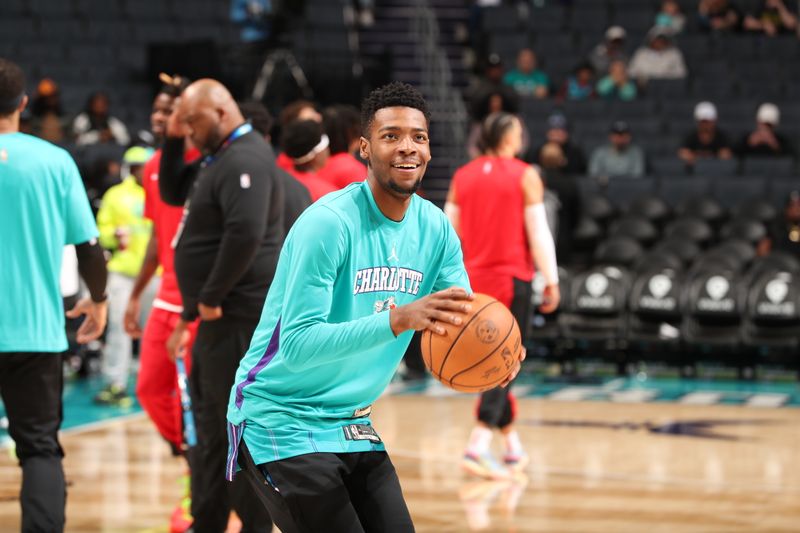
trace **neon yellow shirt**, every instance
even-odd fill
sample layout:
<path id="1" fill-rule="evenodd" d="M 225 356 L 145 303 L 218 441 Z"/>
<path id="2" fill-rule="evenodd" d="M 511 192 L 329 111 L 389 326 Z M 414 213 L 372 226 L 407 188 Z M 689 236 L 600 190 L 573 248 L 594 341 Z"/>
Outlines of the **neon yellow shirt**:
<path id="1" fill-rule="evenodd" d="M 136 181 L 135 177 L 129 176 L 121 183 L 110 188 L 103 196 L 101 207 L 97 215 L 97 224 L 100 236 L 100 242 L 103 247 L 112 251 L 112 257 L 107 266 L 109 271 L 132 277 L 137 275 L 143 261 L 150 236 L 152 222 L 143 216 L 145 190 Z M 119 233 L 125 234 L 122 238 Z"/>

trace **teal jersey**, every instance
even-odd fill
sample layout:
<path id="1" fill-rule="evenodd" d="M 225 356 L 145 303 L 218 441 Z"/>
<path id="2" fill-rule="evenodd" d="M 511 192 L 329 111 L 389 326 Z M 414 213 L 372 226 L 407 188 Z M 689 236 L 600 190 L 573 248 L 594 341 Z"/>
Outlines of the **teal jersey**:
<path id="1" fill-rule="evenodd" d="M 64 245 L 79 244 L 97 237 L 98 233 L 85 190 L 75 163 L 66 151 L 38 138 L 20 133 L 0 134 L 0 244 L 0 291 L 3 296 L 3 304 L 0 308 L 0 352 L 61 352 L 67 349 L 64 312 L 59 282 Z"/>
<path id="2" fill-rule="evenodd" d="M 273 281 L 249 349 L 239 365 L 228 409 L 230 448 L 228 477 L 232 479 L 238 441 L 243 438 L 257 465 L 313 452 L 341 453 L 383 450 L 383 445 L 369 421 L 371 406 L 389 383 L 414 333 L 410 330 L 395 337 L 390 326 L 389 310 L 454 285 L 470 290 L 458 237 L 441 210 L 415 194 L 402 221 L 396 222 L 385 217 L 376 204 L 367 180 L 323 197 L 303 213 L 287 236 Z"/>

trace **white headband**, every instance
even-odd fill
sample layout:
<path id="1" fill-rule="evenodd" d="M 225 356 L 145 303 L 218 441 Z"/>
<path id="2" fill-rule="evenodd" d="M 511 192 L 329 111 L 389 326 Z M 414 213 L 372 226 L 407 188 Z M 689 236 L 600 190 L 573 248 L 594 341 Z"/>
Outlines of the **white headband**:
<path id="1" fill-rule="evenodd" d="M 329 146 L 329 137 L 323 133 L 319 143 L 306 154 L 302 156 L 297 158 L 293 158 L 293 162 L 296 164 L 301 165 L 311 161 L 315 157 Z"/>

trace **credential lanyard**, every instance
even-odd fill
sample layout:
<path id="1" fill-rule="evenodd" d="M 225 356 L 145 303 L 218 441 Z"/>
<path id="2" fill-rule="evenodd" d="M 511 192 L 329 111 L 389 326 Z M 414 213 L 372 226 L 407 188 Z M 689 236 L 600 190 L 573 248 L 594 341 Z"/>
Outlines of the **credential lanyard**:
<path id="1" fill-rule="evenodd" d="M 215 162 L 219 157 L 234 141 L 252 131 L 254 127 L 249 123 L 244 123 L 238 127 L 232 132 L 229 135 L 215 152 L 205 157 L 201 163 L 201 167 L 205 168 Z"/>

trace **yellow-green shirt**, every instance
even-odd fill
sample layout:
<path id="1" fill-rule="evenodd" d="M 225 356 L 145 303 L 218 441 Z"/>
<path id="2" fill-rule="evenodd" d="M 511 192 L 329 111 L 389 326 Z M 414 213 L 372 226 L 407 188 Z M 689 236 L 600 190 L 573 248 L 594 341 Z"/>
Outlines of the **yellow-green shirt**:
<path id="1" fill-rule="evenodd" d="M 97 224 L 100 236 L 100 242 L 103 247 L 112 251 L 112 257 L 108 264 L 108 271 L 133 277 L 137 275 L 143 261 L 150 236 L 152 222 L 143 216 L 145 190 L 138 184 L 133 176 L 129 176 L 119 184 L 110 188 L 103 196 L 101 207 L 97 215 Z M 127 233 L 127 241 L 123 247 L 117 236 L 118 230 Z"/>

